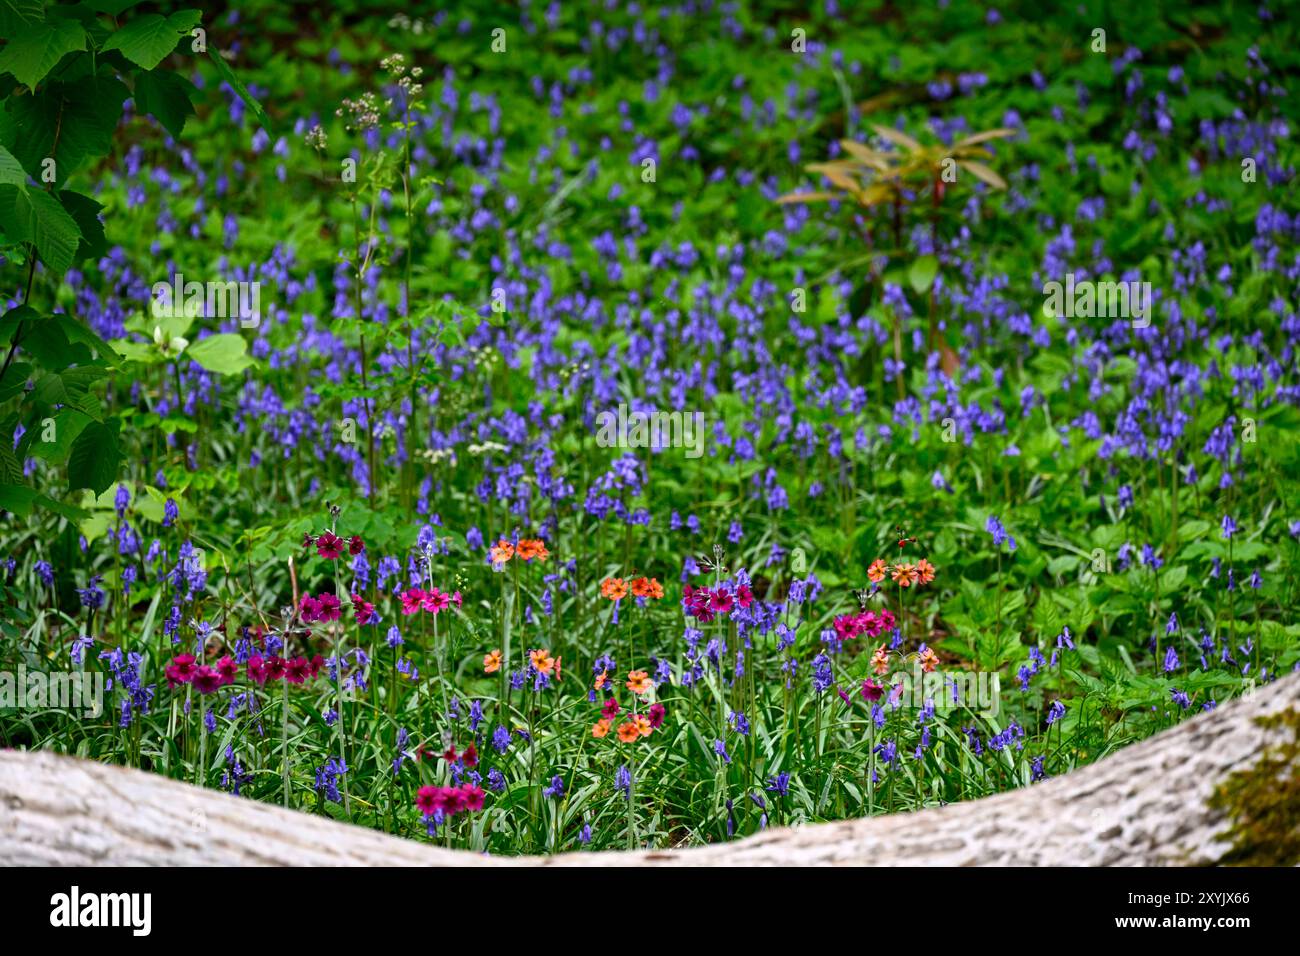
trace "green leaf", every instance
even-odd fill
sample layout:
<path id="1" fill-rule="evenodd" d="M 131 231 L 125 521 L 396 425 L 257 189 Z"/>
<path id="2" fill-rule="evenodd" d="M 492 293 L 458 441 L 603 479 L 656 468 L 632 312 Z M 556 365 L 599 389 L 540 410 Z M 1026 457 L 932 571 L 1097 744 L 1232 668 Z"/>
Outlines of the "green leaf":
<path id="1" fill-rule="evenodd" d="M 59 194 L 59 200 L 76 224 L 82 236 L 75 254 L 75 260 L 79 261 L 88 258 L 97 259 L 106 254 L 108 246 L 103 224 L 98 215 L 103 207 L 99 202 L 83 194 L 63 189 Z"/>
<path id="2" fill-rule="evenodd" d="M 210 46 L 208 50 L 210 57 L 214 63 L 220 76 L 240 97 L 248 107 L 262 128 L 269 134 L 274 133 L 270 120 L 264 109 L 214 47 Z"/>
<path id="3" fill-rule="evenodd" d="M 54 318 L 70 343 L 75 344 L 79 343 L 90 347 L 102 358 L 116 358 L 117 354 L 111 346 L 88 327 L 66 313 L 57 313 Z"/>
<path id="4" fill-rule="evenodd" d="M 21 517 L 28 517 L 32 510 L 32 504 L 39 494 L 36 490 L 26 485 L 8 484 L 0 484 L 0 510 L 8 511 Z"/>
<path id="5" fill-rule="evenodd" d="M 46 370 L 61 370 L 71 365 L 89 360 L 91 355 L 83 345 L 73 346 L 69 341 L 57 322 L 52 318 L 45 318 L 26 327 L 20 344 L 24 352 L 35 359 Z"/>
<path id="6" fill-rule="evenodd" d="M 20 362 L 13 362 L 0 379 L 0 403 L 5 402 L 24 391 L 27 382 L 31 377 L 34 370 L 30 363 Z"/>
<path id="7" fill-rule="evenodd" d="M 9 150 L 32 178 L 42 182 L 43 164 L 47 158 L 54 158 L 55 185 L 62 185 L 77 168 L 111 152 L 113 134 L 121 117 L 123 103 L 129 94 L 125 85 L 113 77 L 91 77 L 72 83 L 48 83 L 33 95 L 7 98 L 0 114 L 0 144 Z"/>
<path id="8" fill-rule="evenodd" d="M 158 14 L 146 14 L 135 17 L 113 34 L 104 45 L 103 51 L 120 50 L 127 59 L 147 70 L 153 70 L 169 54 L 175 49 L 181 34 L 187 34 L 200 21 L 200 13 L 196 10 L 181 10 L 165 18 Z"/>
<path id="9" fill-rule="evenodd" d="M 179 139 L 187 117 L 195 114 L 193 100 L 197 94 L 197 88 L 188 80 L 176 73 L 164 70 L 153 70 L 137 75 L 135 83 L 134 98 L 138 112 L 150 114 L 175 138 Z"/>
<path id="10" fill-rule="evenodd" d="M 11 185 L 0 186 L 0 224 L 11 241 L 33 242 L 41 259 L 53 272 L 64 273 L 71 265 L 82 237 L 75 221 L 58 201 L 47 193 L 40 191 L 27 192 Z"/>
<path id="11" fill-rule="evenodd" d="M 115 18 L 128 9 L 139 4 L 140 0 L 89 0 L 86 6 L 97 12 L 105 13 Z"/>
<path id="12" fill-rule="evenodd" d="M 183 354 L 209 371 L 224 375 L 237 374 L 254 363 L 246 353 L 246 342 L 242 336 L 231 333 L 223 333 L 209 336 L 190 345 Z"/>
<path id="13" fill-rule="evenodd" d="M 28 177 L 20 162 L 4 147 L 0 145 L 0 185 L 13 185 L 26 193 Z"/>
<path id="14" fill-rule="evenodd" d="M 69 20 L 30 24 L 13 33 L 0 53 L 0 73 L 10 73 L 23 85 L 34 90 L 42 79 L 57 65 L 65 54 L 86 49 L 86 33 L 79 23 Z"/>
<path id="15" fill-rule="evenodd" d="M 43 18 L 43 0 L 0 0 L 0 35 L 10 36 L 14 35 L 26 27 L 40 23 Z"/>
<path id="16" fill-rule="evenodd" d="M 70 490 L 89 488 L 96 494 L 100 494 L 116 480 L 120 458 L 119 437 L 118 433 L 119 423 L 115 418 L 106 423 L 92 422 L 85 427 L 73 442 L 68 464 Z"/>
<path id="17" fill-rule="evenodd" d="M 89 512 L 75 506 L 61 502 L 44 495 L 38 495 L 34 502 L 47 510 L 73 521 L 80 521 L 89 517 Z"/>
<path id="18" fill-rule="evenodd" d="M 926 255 L 915 260 L 909 269 L 908 280 L 915 292 L 919 294 L 929 291 L 938 273 L 938 259 L 932 255 Z"/>
<path id="19" fill-rule="evenodd" d="M 64 408 L 51 417 L 49 429 L 50 441 L 45 441 L 47 425 L 43 420 L 34 430 L 37 434 L 37 438 L 30 447 L 31 456 L 56 464 L 66 461 L 71 453 L 73 443 L 92 421 L 90 417 L 75 408 Z"/>

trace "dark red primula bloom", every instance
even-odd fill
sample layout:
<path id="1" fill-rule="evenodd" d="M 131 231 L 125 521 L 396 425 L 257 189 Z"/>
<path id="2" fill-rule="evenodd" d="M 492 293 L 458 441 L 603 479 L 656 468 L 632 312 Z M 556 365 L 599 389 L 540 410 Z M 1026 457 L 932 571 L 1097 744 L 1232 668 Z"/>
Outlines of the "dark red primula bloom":
<path id="1" fill-rule="evenodd" d="M 303 684 L 311 675 L 311 665 L 306 657 L 299 656 L 288 661 L 285 670 L 285 680 L 294 684 Z"/>
<path id="2" fill-rule="evenodd" d="M 315 543 L 318 555 L 329 560 L 334 560 L 340 557 L 344 549 L 344 543 L 342 539 L 327 530 L 317 538 Z"/>
<path id="3" fill-rule="evenodd" d="M 201 694 L 208 694 L 215 693 L 222 685 L 221 675 L 213 668 L 205 665 L 197 668 L 191 682 L 193 687 Z"/>
<path id="4" fill-rule="evenodd" d="M 216 663 L 215 668 L 220 677 L 222 685 L 234 684 L 238 671 L 238 665 L 230 655 L 225 655 Z"/>
<path id="5" fill-rule="evenodd" d="M 282 679 L 285 675 L 286 671 L 286 662 L 282 657 L 276 656 L 272 656 L 266 660 L 265 665 L 268 680 L 274 681 Z"/>

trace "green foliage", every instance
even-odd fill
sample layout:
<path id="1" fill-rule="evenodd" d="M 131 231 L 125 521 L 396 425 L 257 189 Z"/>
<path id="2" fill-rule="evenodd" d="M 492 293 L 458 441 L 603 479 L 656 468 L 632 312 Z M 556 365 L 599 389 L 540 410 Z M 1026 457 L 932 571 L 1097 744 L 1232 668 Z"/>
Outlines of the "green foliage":
<path id="1" fill-rule="evenodd" d="M 20 306 L 7 313 L 1 325 L 5 353 L 0 381 L 0 400 L 26 395 L 10 420 L 24 423 L 29 433 L 18 448 L 50 463 L 67 463 L 70 489 L 104 490 L 116 477 L 120 458 L 118 418 L 105 415 L 93 388 L 122 357 L 66 310 L 55 312 L 58 278 L 79 261 L 103 257 L 108 247 L 101 201 L 66 186 L 72 178 L 88 173 L 111 153 L 126 98 L 133 95 L 137 114 L 152 116 L 172 137 L 181 137 L 199 94 L 191 80 L 161 65 L 201 22 L 198 10 L 180 10 L 169 14 L 139 13 L 120 20 L 136 4 L 117 0 L 45 6 L 37 0 L 0 0 L 0 75 L 8 74 L 13 82 L 1 83 L 0 120 L 0 255 L 27 268 Z M 212 335 L 195 343 L 187 356 L 218 375 L 236 374 L 252 363 L 239 336 Z M 21 469 L 7 462 L 0 495 L 17 512 L 28 513 L 34 504 L 49 508 L 66 517 L 79 512 L 27 487 Z M 29 428 L 42 421 L 53 421 L 57 437 L 32 447 Z M 248 93 L 223 62 L 219 71 L 234 87 Z M 185 56 L 204 48 L 196 41 L 178 55 Z M 37 310 L 43 296 L 51 315 Z"/>

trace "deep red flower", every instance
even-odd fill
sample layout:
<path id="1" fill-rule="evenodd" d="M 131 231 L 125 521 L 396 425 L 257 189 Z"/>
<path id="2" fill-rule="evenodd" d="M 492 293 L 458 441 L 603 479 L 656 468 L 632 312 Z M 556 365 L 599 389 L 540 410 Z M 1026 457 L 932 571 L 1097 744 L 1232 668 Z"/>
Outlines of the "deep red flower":
<path id="1" fill-rule="evenodd" d="M 666 708 L 662 703 L 656 702 L 649 707 L 648 715 L 652 728 L 657 729 L 661 727 L 666 717 Z"/>
<path id="2" fill-rule="evenodd" d="M 209 666 L 205 665 L 197 668 L 191 682 L 194 688 L 201 694 L 208 694 L 215 693 L 222 684 L 221 677 L 217 671 Z"/>
<path id="3" fill-rule="evenodd" d="M 341 615 L 341 606 L 338 598 L 326 591 L 317 596 L 316 600 L 319 606 L 318 620 L 327 622 L 338 620 Z"/>
<path id="4" fill-rule="evenodd" d="M 442 755 L 443 759 L 452 764 L 457 758 L 458 754 L 454 745 L 451 745 Z"/>
<path id="5" fill-rule="evenodd" d="M 461 755 L 462 763 L 467 769 L 471 769 L 477 766 L 478 762 L 478 757 L 475 745 L 471 742 Z"/>
<path id="6" fill-rule="evenodd" d="M 190 682 L 193 678 L 196 670 L 195 659 L 193 655 L 183 654 L 173 658 L 172 662 L 164 668 L 164 673 L 168 680 L 170 688 Z"/>
<path id="7" fill-rule="evenodd" d="M 612 697 L 606 700 L 602 708 L 602 717 L 609 719 L 613 719 L 620 711 L 620 706 L 615 698 Z"/>
<path id="8" fill-rule="evenodd" d="M 441 805 L 441 788 L 433 786 L 423 786 L 418 790 L 415 802 L 420 811 L 426 816 L 431 816 Z"/>
<path id="9" fill-rule="evenodd" d="M 317 538 L 315 543 L 318 555 L 329 560 L 334 560 L 341 556 L 344 549 L 344 541 L 329 531 L 325 531 Z"/>
<path id="10" fill-rule="evenodd" d="M 351 598 L 356 620 L 359 625 L 364 625 L 368 624 L 373 620 L 375 611 L 374 605 L 366 601 L 360 596 L 356 594 L 352 594 Z"/>
<path id="11" fill-rule="evenodd" d="M 353 535 L 349 541 L 349 554 L 354 557 L 361 553 L 366 548 L 363 539 L 357 535 Z"/>
<path id="12" fill-rule="evenodd" d="M 484 804 L 485 795 L 485 791 L 473 784 L 465 784 L 460 789 L 462 800 L 462 804 L 464 809 L 472 812 L 481 810 Z"/>
<path id="13" fill-rule="evenodd" d="M 294 684 L 302 684 L 311 674 L 311 666 L 307 658 L 300 656 L 292 659 L 287 663 L 284 676 L 287 681 Z"/>
<path id="14" fill-rule="evenodd" d="M 247 660 L 246 669 L 248 679 L 260 686 L 265 685 L 269 675 L 262 656 L 258 655 L 253 655 Z"/>
<path id="15" fill-rule="evenodd" d="M 268 680 L 274 681 L 282 679 L 285 675 L 286 671 L 286 662 L 282 657 L 276 656 L 272 656 L 265 661 L 265 668 Z"/>
<path id="16" fill-rule="evenodd" d="M 320 671 L 325 666 L 325 660 L 321 655 L 317 654 L 312 657 L 309 666 L 309 673 L 312 678 L 316 678 Z"/>
<path id="17" fill-rule="evenodd" d="M 172 661 L 172 665 L 183 681 L 188 682 L 194 675 L 196 668 L 196 659 L 193 655 L 185 654 L 175 655 Z"/>
<path id="18" fill-rule="evenodd" d="M 719 590 L 712 593 L 709 599 L 709 609 L 716 613 L 727 613 L 731 610 L 733 603 L 732 595 L 722 590 Z"/>
<path id="19" fill-rule="evenodd" d="M 304 623 L 313 623 L 320 619 L 321 606 L 315 598 L 309 595 L 304 595 L 301 601 L 300 608 L 300 614 L 301 618 Z"/>
<path id="20" fill-rule="evenodd" d="M 219 675 L 223 685 L 228 685 L 233 683 L 236 678 L 238 671 L 238 666 L 230 655 L 225 655 L 216 663 L 215 668 Z"/>

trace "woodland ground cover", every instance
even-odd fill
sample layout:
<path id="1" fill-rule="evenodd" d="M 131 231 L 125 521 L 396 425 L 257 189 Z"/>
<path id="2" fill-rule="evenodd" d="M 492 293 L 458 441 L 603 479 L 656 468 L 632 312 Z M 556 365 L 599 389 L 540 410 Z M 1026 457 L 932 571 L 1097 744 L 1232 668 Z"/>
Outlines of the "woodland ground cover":
<path id="1" fill-rule="evenodd" d="M 1300 666 L 1294 571 L 1300 549 L 1297 193 L 1295 4 L 1110 5 L 847 4 L 460 4 L 438 13 L 355 3 L 310 8 L 252 1 L 163 16 L 128 3 L 6 4 L 0 14 L 0 223 L 4 236 L 2 555 L 0 743 L 107 760 L 445 845 L 503 853 L 702 844 L 792 823 L 912 810 L 1033 784 L 1101 757 Z M 103 712 L 57 704 L 49 675 L 72 672 L 103 691 Z"/>

